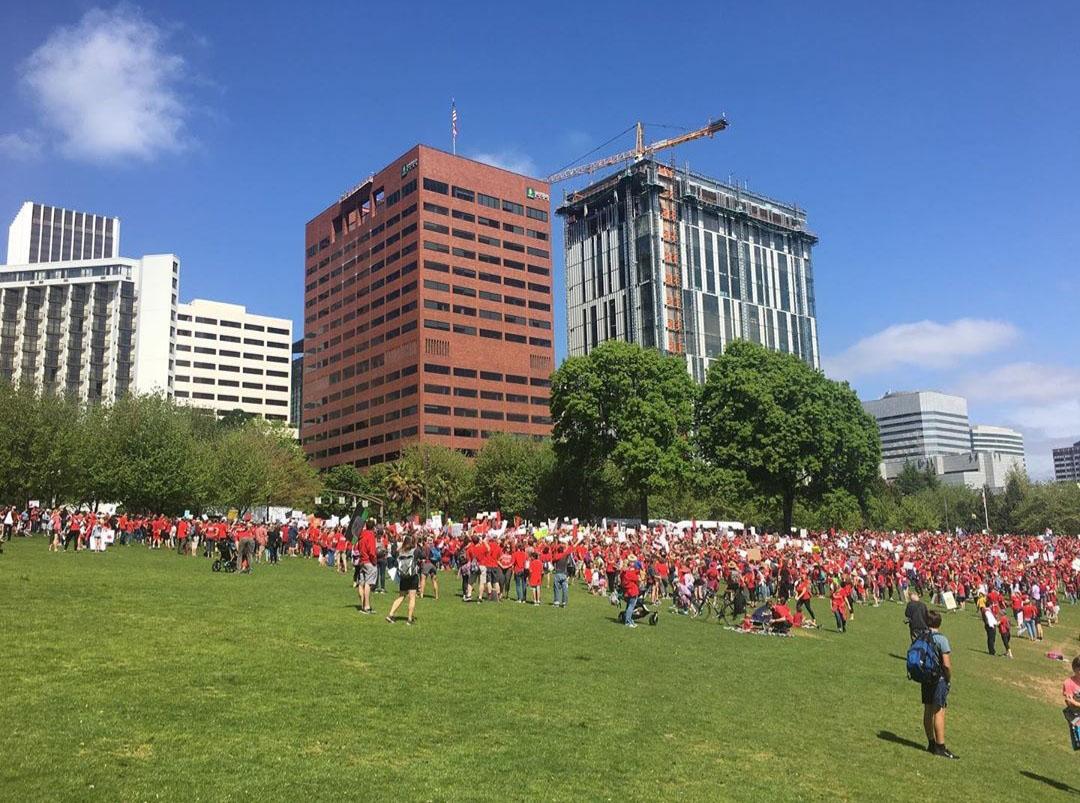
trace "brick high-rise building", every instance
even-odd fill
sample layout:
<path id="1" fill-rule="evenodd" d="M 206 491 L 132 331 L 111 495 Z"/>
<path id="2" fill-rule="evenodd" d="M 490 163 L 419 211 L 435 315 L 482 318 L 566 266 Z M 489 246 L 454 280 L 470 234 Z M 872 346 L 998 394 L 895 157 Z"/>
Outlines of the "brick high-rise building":
<path id="1" fill-rule="evenodd" d="M 506 432 L 539 438 L 550 433 L 549 376 L 554 368 L 549 205 L 549 186 L 542 181 L 419 145 L 349 191 L 306 225 L 303 406 L 300 435 L 305 449 L 319 468 L 348 463 L 362 468 L 396 458 L 406 443 L 419 439 L 474 453 L 493 432 Z"/>

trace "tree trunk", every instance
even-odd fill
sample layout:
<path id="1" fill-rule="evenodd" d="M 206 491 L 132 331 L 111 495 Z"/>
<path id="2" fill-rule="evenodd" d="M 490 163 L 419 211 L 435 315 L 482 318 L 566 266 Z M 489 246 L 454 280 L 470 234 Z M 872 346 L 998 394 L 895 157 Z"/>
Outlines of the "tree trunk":
<path id="1" fill-rule="evenodd" d="M 642 524 L 647 527 L 649 522 L 648 509 L 648 492 L 645 490 L 640 491 L 639 511 Z"/>
<path id="2" fill-rule="evenodd" d="M 793 508 L 795 496 L 794 489 L 786 489 L 783 494 L 783 535 L 790 535 L 792 525 L 793 513 Z"/>

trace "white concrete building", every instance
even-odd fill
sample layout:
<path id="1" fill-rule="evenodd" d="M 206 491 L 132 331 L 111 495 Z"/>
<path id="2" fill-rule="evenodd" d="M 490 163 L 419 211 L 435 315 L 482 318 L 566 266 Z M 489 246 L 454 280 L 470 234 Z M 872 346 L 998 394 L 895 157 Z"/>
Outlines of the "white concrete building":
<path id="1" fill-rule="evenodd" d="M 172 392 L 175 325 L 180 260 L 172 253 L 133 259 L 119 257 L 0 266 L 0 379 L 16 383 L 29 382 L 42 389 L 70 394 L 84 401 L 110 402 L 126 393 Z"/>
<path id="2" fill-rule="evenodd" d="M 881 439 L 882 456 L 885 461 L 910 459 L 971 451 L 971 432 L 966 399 L 933 391 L 891 392 L 876 400 L 862 402 L 864 409 L 876 419 Z"/>
<path id="3" fill-rule="evenodd" d="M 120 220 L 116 218 L 60 208 L 27 201 L 21 207 L 9 228 L 6 264 L 18 265 L 75 260 L 111 259 L 119 256 Z"/>
<path id="4" fill-rule="evenodd" d="M 292 320 L 248 313 L 244 306 L 199 299 L 178 306 L 176 370 L 174 392 L 178 401 L 213 410 L 219 415 L 236 409 L 274 421 L 288 422 L 292 376 Z"/>
<path id="5" fill-rule="evenodd" d="M 991 425 L 969 425 L 967 399 L 932 391 L 888 393 L 880 399 L 863 402 L 864 409 L 876 419 L 881 440 L 883 461 L 880 466 L 881 477 L 891 481 L 901 473 L 906 465 L 911 464 L 921 471 L 931 469 L 945 484 L 964 484 L 974 488 L 989 487 L 996 490 L 1004 488 L 1009 472 L 1015 468 L 1025 470 L 1023 435 L 1015 430 Z"/>
<path id="6" fill-rule="evenodd" d="M 1025 456 L 1023 435 L 1018 431 L 1004 427 L 980 424 L 971 426 L 972 451 L 977 452 L 998 453 L 1016 456 L 1023 462 Z"/>

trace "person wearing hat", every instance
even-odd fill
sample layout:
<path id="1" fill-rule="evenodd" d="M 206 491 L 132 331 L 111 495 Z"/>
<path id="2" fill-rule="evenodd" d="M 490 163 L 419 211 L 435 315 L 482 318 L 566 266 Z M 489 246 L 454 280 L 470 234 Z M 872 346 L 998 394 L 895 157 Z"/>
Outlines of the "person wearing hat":
<path id="1" fill-rule="evenodd" d="M 627 558 L 620 578 L 622 587 L 627 600 L 627 608 L 623 615 L 623 620 L 626 626 L 633 628 L 638 627 L 632 618 L 640 593 L 640 584 L 639 565 L 636 557 L 632 552 Z"/>

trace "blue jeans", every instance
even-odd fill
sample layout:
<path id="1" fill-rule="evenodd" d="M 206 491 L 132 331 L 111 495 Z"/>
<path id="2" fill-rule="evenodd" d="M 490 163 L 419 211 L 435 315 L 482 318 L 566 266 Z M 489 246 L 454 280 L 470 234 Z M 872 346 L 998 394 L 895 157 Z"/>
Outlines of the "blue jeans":
<path id="1" fill-rule="evenodd" d="M 636 596 L 628 598 L 627 603 L 627 608 L 624 615 L 624 624 L 631 624 L 633 621 L 633 614 L 639 598 Z"/>
<path id="2" fill-rule="evenodd" d="M 526 588 L 527 586 L 525 573 L 516 573 L 514 577 L 515 581 L 515 591 L 517 600 L 523 601 L 526 600 Z"/>
<path id="3" fill-rule="evenodd" d="M 554 585 L 553 589 L 554 595 L 554 604 L 558 605 L 560 604 L 564 606 L 567 604 L 568 592 L 568 575 L 559 571 L 554 574 Z"/>

